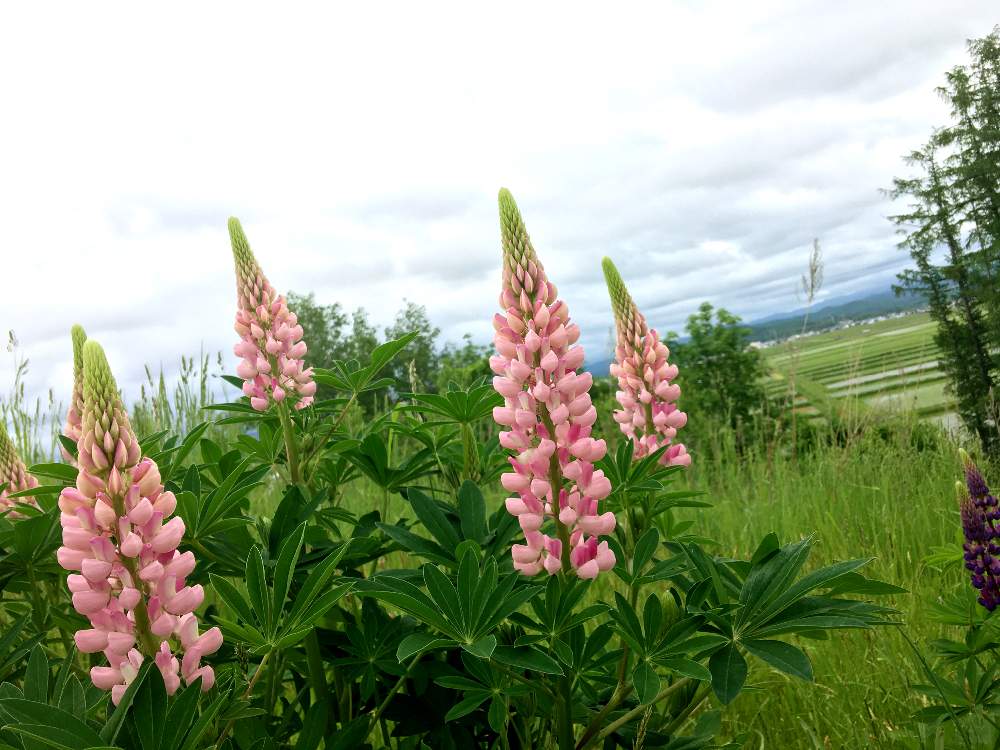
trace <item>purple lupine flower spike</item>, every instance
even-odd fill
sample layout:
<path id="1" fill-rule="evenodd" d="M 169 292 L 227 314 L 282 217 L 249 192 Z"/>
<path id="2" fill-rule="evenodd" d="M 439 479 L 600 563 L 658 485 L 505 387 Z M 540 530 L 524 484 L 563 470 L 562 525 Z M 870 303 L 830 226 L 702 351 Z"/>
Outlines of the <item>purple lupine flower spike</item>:
<path id="1" fill-rule="evenodd" d="M 957 484 L 963 531 L 966 540 L 963 546 L 965 568 L 971 572 L 971 583 L 978 592 L 978 603 L 991 612 L 1000 604 L 1000 509 L 997 498 L 991 493 L 978 467 L 963 450 L 961 454 L 965 470 L 966 482 Z"/>

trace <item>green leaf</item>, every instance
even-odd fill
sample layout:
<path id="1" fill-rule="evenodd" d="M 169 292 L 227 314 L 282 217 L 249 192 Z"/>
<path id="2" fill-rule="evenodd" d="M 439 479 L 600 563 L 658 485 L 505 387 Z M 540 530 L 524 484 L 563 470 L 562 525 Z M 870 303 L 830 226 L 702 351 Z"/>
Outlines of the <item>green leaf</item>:
<path id="1" fill-rule="evenodd" d="M 755 612 L 763 609 L 774 599 L 786 591 L 798 573 L 808 556 L 812 540 L 808 538 L 797 543 L 784 546 L 761 563 L 752 568 L 740 591 L 739 600 L 743 608 L 739 618 L 740 623 L 749 620 Z"/>
<path id="2" fill-rule="evenodd" d="M 555 660 L 537 648 L 530 646 L 517 647 L 500 645 L 495 648 L 492 655 L 492 659 L 502 664 L 545 674 L 562 675 L 564 671 Z"/>
<path id="3" fill-rule="evenodd" d="M 764 537 L 758 546 L 751 559 L 751 566 L 758 565 L 764 561 L 780 548 L 779 539 L 775 533 L 771 532 Z"/>
<path id="4" fill-rule="evenodd" d="M 410 657 L 423 652 L 455 644 L 453 640 L 445 639 L 426 633 L 415 633 L 405 637 L 397 647 L 396 656 L 398 661 L 402 663 Z"/>
<path id="5" fill-rule="evenodd" d="M 633 556 L 632 569 L 633 575 L 640 575 L 648 562 L 652 559 L 659 546 L 659 533 L 656 527 L 652 527 L 643 534 L 635 543 L 635 551 Z"/>
<path id="6" fill-rule="evenodd" d="M 713 690 L 722 704 L 729 704 L 741 691 L 747 676 L 747 664 L 735 644 L 730 643 L 722 649 L 713 654 L 709 661 L 709 670 L 711 674 Z"/>
<path id="7" fill-rule="evenodd" d="M 303 612 L 309 608 L 318 595 L 320 591 L 325 589 L 330 579 L 334 575 L 337 566 L 350 546 L 349 541 L 329 553 L 325 559 L 314 567 L 296 596 L 293 604 L 286 616 L 286 622 L 295 621 Z"/>
<path id="8" fill-rule="evenodd" d="M 488 712 L 488 722 L 491 728 L 499 734 L 503 734 L 506 726 L 508 713 L 506 703 L 502 697 L 495 695 L 492 698 Z"/>
<path id="9" fill-rule="evenodd" d="M 285 600 L 291 585 L 297 562 L 299 558 L 304 537 L 306 525 L 303 521 L 291 534 L 281 546 L 275 568 L 273 589 L 272 610 L 276 619 L 283 609 Z"/>
<path id="10" fill-rule="evenodd" d="M 128 686 L 120 701 L 100 731 L 101 740 L 105 743 L 114 743 L 120 730 L 131 707 L 138 691 L 145 682 L 153 663 L 149 661 L 141 667 L 139 673 Z"/>
<path id="11" fill-rule="evenodd" d="M 57 436 L 63 450 L 72 456 L 74 460 L 78 458 L 78 450 L 77 443 L 66 435 L 61 434 Z"/>
<path id="12" fill-rule="evenodd" d="M 479 708 L 485 701 L 491 697 L 491 692 L 484 690 L 480 691 L 467 693 L 463 699 L 449 710 L 445 717 L 445 722 L 449 722 L 465 716 Z"/>
<path id="13" fill-rule="evenodd" d="M 192 723 L 201 693 L 201 678 L 186 687 L 171 700 L 166 722 L 164 727 L 161 747 L 165 749 L 178 747 Z"/>
<path id="14" fill-rule="evenodd" d="M 813 671 L 807 655 L 800 649 L 792 645 L 776 640 L 748 640 L 742 642 L 747 651 L 777 669 L 781 671 L 809 682 L 813 682 Z"/>
<path id="15" fill-rule="evenodd" d="M 496 638 L 492 635 L 488 635 L 471 644 L 463 644 L 462 648 L 466 651 L 474 656 L 484 659 L 490 658 L 496 648 L 497 644 Z"/>
<path id="16" fill-rule="evenodd" d="M 658 693 L 660 688 L 660 681 L 658 676 L 655 671 L 649 663 L 645 661 L 640 661 L 636 666 L 632 674 L 632 679 L 638 700 L 642 704 L 647 704 L 653 701 Z"/>
<path id="17" fill-rule="evenodd" d="M 245 580 L 250 602 L 257 617 L 268 633 L 272 633 L 272 615 L 270 611 L 270 601 L 267 590 L 264 564 L 259 547 L 255 545 L 250 550 L 246 563 Z"/>
<path id="18" fill-rule="evenodd" d="M 671 657 L 667 658 L 657 659 L 657 663 L 676 673 L 689 678 L 701 681 L 710 681 L 712 676 L 709 670 L 701 664 L 690 659 L 679 657 Z"/>
<path id="19" fill-rule="evenodd" d="M 314 600 L 306 610 L 294 618 L 287 618 L 282 630 L 286 631 L 292 628 L 302 628 L 311 625 L 328 611 L 339 600 L 353 589 L 355 581 L 343 580 L 331 586 L 324 594 Z"/>
<path id="20" fill-rule="evenodd" d="M 420 589 L 407 581 L 387 575 L 381 575 L 372 580 L 359 584 L 361 592 L 399 608 L 458 641 L 463 636 L 440 612 L 434 602 Z"/>
<path id="21" fill-rule="evenodd" d="M 167 704 L 166 692 L 162 677 L 158 669 L 153 669 L 147 677 L 134 699 L 132 716 L 143 750 L 159 750 L 166 718 Z"/>
<path id="22" fill-rule="evenodd" d="M 27 471 L 35 477 L 46 477 L 58 480 L 65 484 L 74 485 L 77 479 L 78 470 L 72 465 L 60 463 L 43 463 L 30 466 Z"/>
<path id="23" fill-rule="evenodd" d="M 646 644 L 652 644 L 656 642 L 662 622 L 662 608 L 658 595 L 654 593 L 649 596 L 644 604 L 643 616 L 645 639 Z"/>
<path id="24" fill-rule="evenodd" d="M 479 612 L 475 611 L 475 597 L 480 576 L 480 569 L 478 557 L 474 549 L 468 547 L 463 550 L 460 560 L 457 582 L 457 591 L 460 604 L 463 628 L 468 632 L 472 630 L 479 618 Z"/>
<path id="25" fill-rule="evenodd" d="M 408 551 L 437 563 L 447 565 L 454 564 L 452 553 L 446 550 L 435 542 L 415 534 L 401 526 L 380 523 L 376 524 L 388 537 Z"/>
<path id="26" fill-rule="evenodd" d="M 446 550 L 455 550 L 461 541 L 453 526 L 439 507 L 436 502 L 423 493 L 413 488 L 409 488 L 406 493 L 407 499 L 411 504 L 418 518 L 435 540 Z"/>
<path id="27" fill-rule="evenodd" d="M 486 505 L 480 488 L 473 482 L 466 480 L 458 491 L 458 505 L 462 531 L 466 539 L 480 541 L 487 535 L 486 514 Z"/>
<path id="28" fill-rule="evenodd" d="M 25 733 L 53 747 L 64 747 L 70 750 L 77 750 L 84 747 L 105 745 L 106 741 L 80 719 L 61 709 L 44 703 L 16 698 L 0 699 L 0 708 L 12 715 L 16 720 L 16 724 L 8 726 L 8 729 L 19 730 L 31 729 Z"/>
<path id="29" fill-rule="evenodd" d="M 295 750 L 317 750 L 324 736 L 326 728 L 328 707 L 322 702 L 315 702 L 307 711 L 300 731 L 298 740 L 295 746 Z"/>
<path id="30" fill-rule="evenodd" d="M 38 724 L 16 724 L 5 727 L 10 731 L 41 743 L 45 746 L 62 750 L 80 750 L 80 739 L 75 733 L 62 727 Z"/>
<path id="31" fill-rule="evenodd" d="M 434 565 L 428 564 L 423 566 L 423 576 L 425 584 L 431 597 L 442 612 L 457 629 L 463 630 L 463 619 L 461 613 L 461 607 L 456 589 L 449 579 Z"/>
<path id="32" fill-rule="evenodd" d="M 214 721 L 216 716 L 221 709 L 223 705 L 230 698 L 225 693 L 217 697 L 201 714 L 198 720 L 191 729 L 181 750 L 195 750 L 199 745 L 202 736 L 208 728 Z"/>
<path id="33" fill-rule="evenodd" d="M 70 676 L 65 685 L 59 699 L 59 705 L 58 707 L 74 715 L 78 715 L 82 716 L 86 711 L 86 701 L 83 687 L 78 677 L 75 674 Z"/>
<path id="34" fill-rule="evenodd" d="M 830 582 L 829 595 L 849 594 L 860 594 L 868 596 L 891 595 L 909 593 L 906 589 L 886 582 L 867 578 L 861 574 L 852 572 L 839 576 Z M 954 557 L 953 553 L 949 548 L 949 553 Z"/>
<path id="35" fill-rule="evenodd" d="M 418 336 L 418 332 L 411 332 L 397 339 L 383 343 L 374 349 L 371 354 L 369 366 L 374 374 L 378 372 Z"/>
<path id="36" fill-rule="evenodd" d="M 779 593 L 766 608 L 768 617 L 772 617 L 781 612 L 814 590 L 836 582 L 845 575 L 852 573 L 859 568 L 870 562 L 871 558 L 844 561 L 813 571 L 791 585 L 784 591 Z"/>
<path id="37" fill-rule="evenodd" d="M 49 688 L 49 663 L 42 646 L 38 644 L 32 649 L 27 663 L 23 691 L 25 699 L 44 703 L 48 702 Z"/>
<path id="38" fill-rule="evenodd" d="M 226 606 L 241 618 L 244 622 L 251 624 L 256 621 L 252 608 L 242 594 L 231 582 L 211 572 L 209 578 L 216 593 Z"/>

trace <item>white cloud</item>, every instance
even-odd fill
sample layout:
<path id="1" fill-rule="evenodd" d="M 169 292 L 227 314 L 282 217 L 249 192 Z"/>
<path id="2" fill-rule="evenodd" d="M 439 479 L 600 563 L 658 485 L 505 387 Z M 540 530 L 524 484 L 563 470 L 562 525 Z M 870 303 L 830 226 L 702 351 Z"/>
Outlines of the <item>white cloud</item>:
<path id="1" fill-rule="evenodd" d="M 825 244 L 829 296 L 888 282 L 904 261 L 885 217 L 892 209 L 877 192 L 903 169 L 900 158 L 946 116 L 933 90 L 946 68 L 964 60 L 964 38 L 985 34 L 997 20 L 993 2 L 855 2 L 657 3 L 616 8 L 578 3 L 271 5 L 175 2 L 167 12 L 136 4 L 6 4 L 0 14 L 0 69 L 5 70 L 0 131 L 0 229 L 6 296 L 0 328 L 14 328 L 33 364 L 31 390 L 69 392 L 69 325 L 78 321 L 105 344 L 120 380 L 133 396 L 145 363 L 174 367 L 182 354 L 230 348 L 233 282 L 224 220 L 238 214 L 266 271 L 278 288 L 317 292 L 318 299 L 365 306 L 380 323 L 389 322 L 404 296 L 422 303 L 453 340 L 467 330 L 485 339 L 496 297 L 500 259 L 494 194 L 501 184 L 514 190 L 545 265 L 584 329 L 587 346 L 603 350 L 609 319 L 598 259 L 612 254 L 656 325 L 677 329 L 703 298 L 751 318 L 789 306 L 813 236 Z M 12 378 L 12 357 L 2 357 L 0 379 Z"/>

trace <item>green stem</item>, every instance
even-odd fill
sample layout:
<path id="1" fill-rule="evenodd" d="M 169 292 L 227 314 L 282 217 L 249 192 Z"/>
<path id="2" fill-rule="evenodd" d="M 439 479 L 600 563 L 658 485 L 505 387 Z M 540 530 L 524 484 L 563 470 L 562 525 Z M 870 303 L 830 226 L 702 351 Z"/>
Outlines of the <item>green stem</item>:
<path id="1" fill-rule="evenodd" d="M 491 668 L 499 671 L 507 675 L 516 680 L 520 681 L 529 686 L 534 690 L 539 690 L 545 693 L 554 700 L 556 697 L 548 687 L 536 681 L 512 671 L 506 667 L 492 660 Z"/>
<path id="2" fill-rule="evenodd" d="M 695 695 L 689 704 L 663 729 L 663 733 L 667 734 L 671 734 L 677 730 L 683 723 L 704 701 L 708 696 L 710 692 L 710 686 L 706 684 Z"/>
<path id="3" fill-rule="evenodd" d="M 372 715 L 371 721 L 369 727 L 368 733 L 369 735 L 381 718 L 383 713 L 393 698 L 399 691 L 409 676 L 411 671 L 424 655 L 422 653 L 414 657 L 406 671 L 399 678 L 381 703 Z"/>
<path id="4" fill-rule="evenodd" d="M 330 428 L 322 440 L 318 441 L 312 451 L 305 457 L 304 461 L 309 461 L 323 448 L 336 431 L 348 413 L 351 407 L 357 399 L 358 393 L 353 393 L 336 420 L 331 424 Z"/>
<path id="5" fill-rule="evenodd" d="M 474 480 L 473 471 L 474 464 L 478 463 L 478 456 L 471 427 L 468 423 L 463 423 L 460 428 L 463 445 L 463 480 Z"/>
<path id="6" fill-rule="evenodd" d="M 574 744 L 572 714 L 571 679 L 567 674 L 559 678 L 560 696 L 560 706 L 558 726 L 558 744 L 559 750 L 574 750 Z"/>
<path id="7" fill-rule="evenodd" d="M 315 629 L 309 632 L 304 641 L 308 666 L 308 676 L 316 701 L 326 706 L 328 711 L 333 712 L 335 722 L 337 708 L 331 698 L 318 638 Z"/>
<path id="8" fill-rule="evenodd" d="M 261 676 L 263 675 L 264 669 L 273 651 L 268 651 L 261 660 L 243 695 L 243 699 L 247 699 L 251 697 L 254 689 Z M 216 748 L 221 748 L 226 738 L 231 731 L 235 723 L 236 719 L 232 719 L 224 728 L 217 741 Z"/>
<path id="9" fill-rule="evenodd" d="M 580 745 L 580 750 L 589 746 L 595 741 L 601 741 L 613 733 L 618 729 L 644 713 L 648 707 L 656 704 L 664 699 L 683 686 L 690 682 L 690 678 L 683 678 L 660 691 L 650 704 L 641 704 L 610 724 L 594 738 L 584 745 Z"/>
<path id="10" fill-rule="evenodd" d="M 967 750 L 971 750 L 972 746 L 969 738 L 966 733 L 965 729 L 960 722 L 944 692 L 939 679 L 915 644 L 906 633 L 904 629 L 900 625 L 898 631 L 916 655 L 928 676 L 930 677 L 943 701 L 953 722 L 960 734 Z"/>
<path id="11" fill-rule="evenodd" d="M 287 407 L 284 402 L 277 405 L 277 411 L 282 428 L 290 477 L 293 484 L 299 484 L 301 480 L 299 468 L 299 463 L 298 448 L 291 419 L 288 413 Z"/>

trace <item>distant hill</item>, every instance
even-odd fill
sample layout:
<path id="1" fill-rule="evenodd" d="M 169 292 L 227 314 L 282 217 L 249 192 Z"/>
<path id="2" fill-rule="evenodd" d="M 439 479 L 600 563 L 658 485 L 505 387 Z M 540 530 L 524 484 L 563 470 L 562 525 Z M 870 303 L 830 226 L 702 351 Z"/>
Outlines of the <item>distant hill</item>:
<path id="1" fill-rule="evenodd" d="M 745 324 L 751 330 L 750 339 L 756 341 L 770 341 L 782 339 L 802 332 L 805 321 L 805 331 L 825 330 L 845 321 L 858 321 L 886 315 L 918 310 L 926 306 L 926 299 L 919 295 L 908 294 L 897 297 L 891 289 L 842 302 L 833 301 L 815 307 L 808 314 L 808 321 L 804 310 L 796 311 L 793 315 L 781 316 L 777 315 Z"/>
<path id="2" fill-rule="evenodd" d="M 808 332 L 831 328 L 844 321 L 859 321 L 886 315 L 919 310 L 926 306 L 926 299 L 919 295 L 906 294 L 898 297 L 891 289 L 877 292 L 869 291 L 854 295 L 844 295 L 816 305 L 809 312 L 804 331 Z M 805 308 L 776 313 L 742 325 L 750 330 L 749 341 L 771 341 L 780 340 L 803 332 L 803 323 L 807 314 Z M 598 376 L 607 375 L 611 360 L 607 356 L 585 362 L 584 368 Z M 678 339 L 682 342 L 687 341 L 687 336 L 682 336 Z"/>

